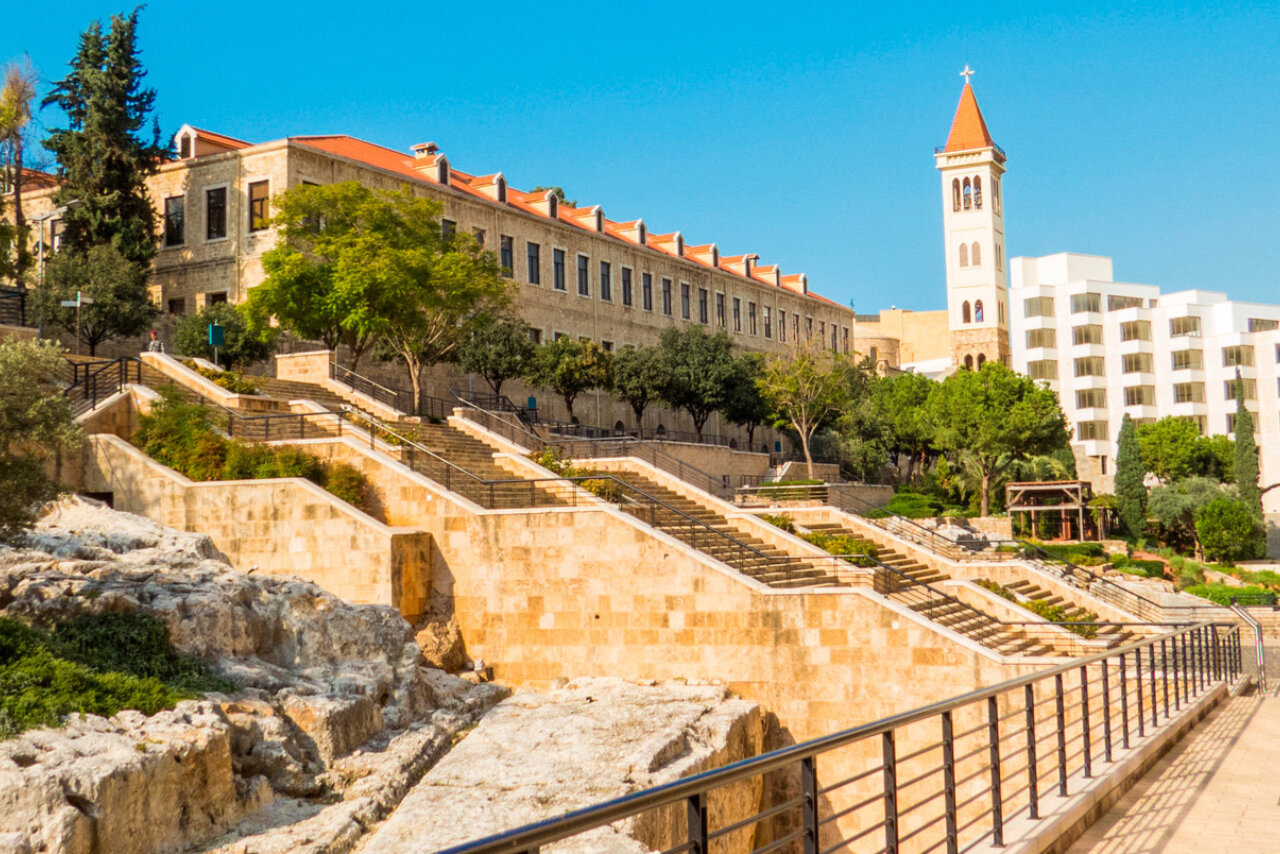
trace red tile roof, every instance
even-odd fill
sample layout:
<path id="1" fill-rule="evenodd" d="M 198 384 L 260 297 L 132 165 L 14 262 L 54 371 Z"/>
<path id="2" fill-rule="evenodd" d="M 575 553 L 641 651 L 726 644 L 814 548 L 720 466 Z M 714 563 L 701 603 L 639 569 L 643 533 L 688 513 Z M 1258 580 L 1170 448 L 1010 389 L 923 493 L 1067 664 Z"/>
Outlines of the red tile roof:
<path id="1" fill-rule="evenodd" d="M 249 147 L 251 143 L 241 140 L 192 126 L 191 129 L 196 133 L 198 137 L 213 143 L 219 145 L 232 149 L 240 149 Z"/>
<path id="2" fill-rule="evenodd" d="M 944 151 L 951 152 L 993 147 L 994 143 L 988 130 L 976 100 L 971 84 L 965 83 Z"/>

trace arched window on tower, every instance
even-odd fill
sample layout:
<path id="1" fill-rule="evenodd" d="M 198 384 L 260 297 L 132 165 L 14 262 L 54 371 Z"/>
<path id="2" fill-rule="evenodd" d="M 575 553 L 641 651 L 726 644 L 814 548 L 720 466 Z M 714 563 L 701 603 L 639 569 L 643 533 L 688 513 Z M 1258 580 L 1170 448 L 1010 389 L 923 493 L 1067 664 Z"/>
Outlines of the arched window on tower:
<path id="1" fill-rule="evenodd" d="M 974 177 L 973 186 L 974 208 L 980 210 L 982 207 L 982 192 L 981 177 Z"/>
<path id="2" fill-rule="evenodd" d="M 970 180 L 965 178 L 962 185 L 963 203 L 963 210 L 970 210 L 972 206 L 972 193 Z"/>
<path id="3" fill-rule="evenodd" d="M 972 370 L 974 366 L 973 356 L 971 354 L 965 356 L 964 361 L 964 365 L 966 370 Z"/>
<path id="4" fill-rule="evenodd" d="M 984 312 L 982 300 L 977 300 L 974 304 L 974 316 L 975 322 L 983 322 L 984 318 Z"/>
<path id="5" fill-rule="evenodd" d="M 967 244 L 961 243 L 959 247 L 959 267 L 967 267 L 969 263 L 968 252 L 968 248 Z"/>
<path id="6" fill-rule="evenodd" d="M 986 360 L 985 354 L 979 354 L 977 358 L 977 366 L 980 370 L 984 364 Z"/>
<path id="7" fill-rule="evenodd" d="M 979 243 L 975 241 L 972 244 L 970 250 L 970 264 L 973 266 L 981 266 L 981 252 Z"/>
<path id="8" fill-rule="evenodd" d="M 962 305 L 962 323 L 971 323 L 971 310 L 969 301 L 965 301 Z"/>
<path id="9" fill-rule="evenodd" d="M 959 178 L 952 180 L 952 193 L 953 211 L 959 211 L 961 208 L 961 191 Z"/>
<path id="10" fill-rule="evenodd" d="M 1004 302 L 998 302 L 998 323 L 1003 324 L 1005 320 L 1004 313 Z"/>
<path id="11" fill-rule="evenodd" d="M 1001 208 L 1000 191 L 1000 182 L 999 178 L 993 178 L 993 182 L 992 187 L 994 208 L 995 212 L 999 213 Z"/>

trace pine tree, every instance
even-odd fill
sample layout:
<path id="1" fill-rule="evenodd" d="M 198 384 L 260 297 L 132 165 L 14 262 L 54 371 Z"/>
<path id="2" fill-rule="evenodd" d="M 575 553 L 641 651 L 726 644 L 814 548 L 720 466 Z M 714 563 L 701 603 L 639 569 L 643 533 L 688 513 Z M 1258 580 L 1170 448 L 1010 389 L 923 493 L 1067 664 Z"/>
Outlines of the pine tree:
<path id="1" fill-rule="evenodd" d="M 167 151 L 160 144 L 159 128 L 152 115 L 156 91 L 142 86 L 146 73 L 139 60 L 136 33 L 138 8 L 128 16 L 114 15 L 106 35 L 95 21 L 83 34 L 69 73 L 43 101 L 43 106 L 57 105 L 67 117 L 67 128 L 54 130 L 44 144 L 56 156 L 62 185 L 55 196 L 56 204 L 68 206 L 63 218 L 63 246 L 82 253 L 94 246 L 109 244 L 130 261 L 145 269 L 156 253 L 156 216 L 147 191 L 145 179 L 157 170 Z M 152 126 L 150 142 L 138 135 L 150 120 Z"/>
<path id="2" fill-rule="evenodd" d="M 1117 510 L 1122 525 L 1132 537 L 1141 537 L 1146 533 L 1147 495 L 1144 483 L 1145 467 L 1142 461 L 1135 429 L 1130 416 L 1126 413 L 1123 418 L 1118 440 L 1118 450 L 1116 459 L 1115 490 L 1118 505 Z"/>
<path id="3" fill-rule="evenodd" d="M 1261 497 L 1258 481 L 1259 471 L 1258 451 L 1255 440 L 1253 416 L 1244 405 L 1244 384 L 1237 369 L 1236 376 L 1236 398 L 1237 410 L 1235 422 L 1235 444 L 1234 453 L 1235 475 L 1239 499 L 1258 520 L 1263 516 Z"/>

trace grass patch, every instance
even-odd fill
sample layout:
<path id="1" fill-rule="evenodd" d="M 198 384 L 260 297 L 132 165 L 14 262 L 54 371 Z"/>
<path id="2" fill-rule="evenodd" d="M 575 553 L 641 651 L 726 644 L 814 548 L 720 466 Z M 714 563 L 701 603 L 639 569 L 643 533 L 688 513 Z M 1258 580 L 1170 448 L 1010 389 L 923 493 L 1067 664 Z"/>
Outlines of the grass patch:
<path id="1" fill-rule="evenodd" d="M 225 438 L 214 431 L 209 410 L 200 405 L 185 402 L 177 389 L 167 387 L 160 390 L 161 400 L 154 405 L 150 413 L 140 418 L 140 426 L 132 442 L 156 461 L 196 481 L 206 481 L 302 477 L 315 483 L 339 498 L 367 512 L 372 508 L 372 494 L 367 478 L 357 469 L 347 463 L 327 463 L 297 448 L 251 444 Z"/>
<path id="2" fill-rule="evenodd" d="M 1154 578 L 1164 578 L 1165 572 L 1165 564 L 1161 561 L 1130 558 L 1126 555 L 1114 554 L 1110 556 L 1111 567 L 1116 570 L 1130 574 Z"/>
<path id="3" fill-rule="evenodd" d="M 1221 583 L 1203 583 L 1186 587 L 1183 592 L 1203 598 L 1223 606 L 1230 605 L 1232 597 L 1237 598 L 1242 605 L 1269 605 L 1274 606 L 1276 602 L 1276 593 L 1265 588 L 1253 585 L 1239 587 L 1231 586 Z"/>
<path id="4" fill-rule="evenodd" d="M 874 542 L 847 535 L 835 535 L 816 532 L 811 532 L 800 536 L 806 541 L 834 555 L 840 556 L 848 562 L 858 566 L 868 567 L 877 565 L 878 549 Z"/>
<path id="5" fill-rule="evenodd" d="M 32 728 L 61 725 L 66 715 L 77 713 L 109 716 L 130 708 L 148 715 L 170 708 L 181 699 L 193 698 L 210 691 L 235 691 L 235 684 L 212 675 L 201 660 L 176 654 L 169 642 L 167 627 L 152 615 L 108 613 L 78 617 L 58 624 L 48 633 L 10 618 L 0 618 L 0 738 L 7 738 Z"/>

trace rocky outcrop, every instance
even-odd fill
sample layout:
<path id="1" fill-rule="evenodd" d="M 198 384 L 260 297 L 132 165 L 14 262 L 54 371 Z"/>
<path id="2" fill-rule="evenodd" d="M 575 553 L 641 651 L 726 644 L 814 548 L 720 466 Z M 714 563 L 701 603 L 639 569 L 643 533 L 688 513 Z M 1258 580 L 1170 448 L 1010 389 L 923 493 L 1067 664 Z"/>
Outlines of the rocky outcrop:
<path id="1" fill-rule="evenodd" d="M 225 563 L 204 536 L 180 533 L 82 499 L 62 502 L 18 548 L 0 548 L 0 615 L 45 627 L 84 613 L 143 611 L 162 619 L 178 652 L 199 657 L 240 687 L 233 695 L 215 695 L 148 718 L 136 712 L 68 720 L 64 728 L 31 731 L 0 744 L 0 851 L 97 852 L 156 852 L 178 850 L 220 834 L 249 815 L 251 823 L 235 833 L 250 836 L 281 821 L 324 818 L 335 806 L 347 810 L 314 832 L 318 851 L 345 851 L 368 823 L 381 819 L 409 786 L 506 691 L 494 685 L 474 685 L 418 666 L 419 650 L 408 624 L 391 608 L 349 605 L 308 582 L 238 573 Z"/>
<path id="2" fill-rule="evenodd" d="M 755 703 L 730 698 L 723 686 L 673 684 L 635 685 L 618 679 L 581 679 L 544 695 L 522 691 L 494 708 L 471 734 L 422 778 L 387 821 L 358 850 L 363 854 L 438 850 L 759 754 L 763 737 L 760 711 Z M 638 852 L 666 848 L 684 840 L 684 812 L 667 810 L 605 828 L 543 850 L 607 852 Z M 711 809 L 720 825 L 755 812 L 762 799 L 759 779 L 714 793 Z M 735 837 L 721 840 L 722 850 L 751 850 L 750 828 Z"/>

